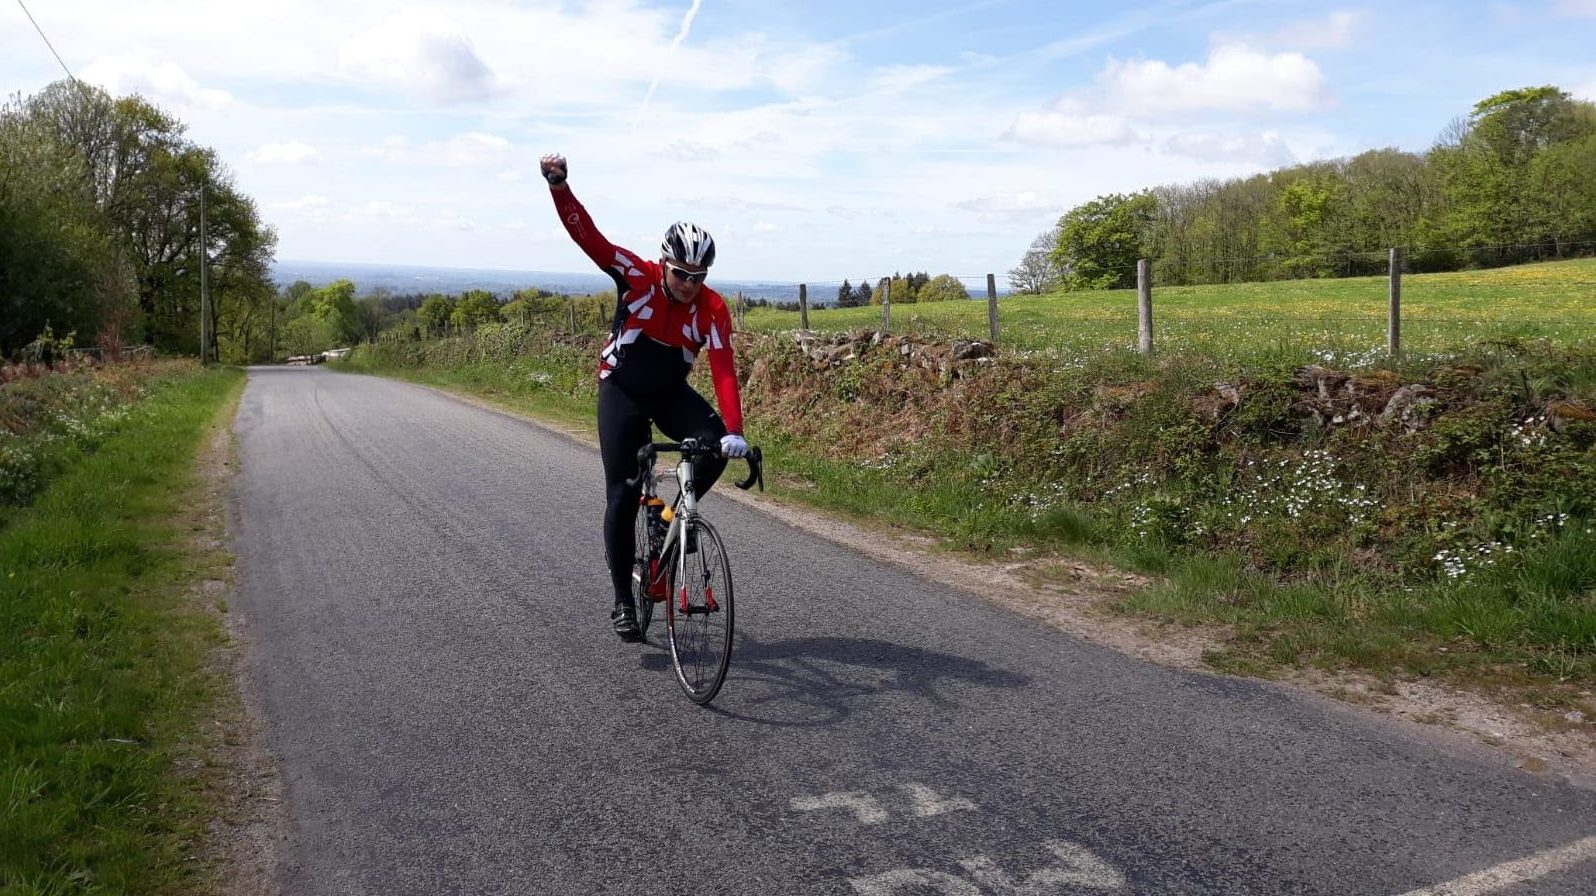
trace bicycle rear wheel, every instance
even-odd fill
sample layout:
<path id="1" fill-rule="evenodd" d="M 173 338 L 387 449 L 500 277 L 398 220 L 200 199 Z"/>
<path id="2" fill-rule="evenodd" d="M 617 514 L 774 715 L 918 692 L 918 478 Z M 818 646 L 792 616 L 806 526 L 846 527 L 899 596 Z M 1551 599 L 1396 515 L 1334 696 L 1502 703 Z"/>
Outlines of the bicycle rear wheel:
<path id="1" fill-rule="evenodd" d="M 640 507 L 636 517 L 634 554 L 633 593 L 639 630 L 645 637 L 651 621 L 654 609 L 654 601 L 648 592 L 652 564 L 651 560 L 657 557 L 657 546 L 650 545 L 649 514 L 647 506 Z"/>
<path id="2" fill-rule="evenodd" d="M 729 666 L 734 630 L 733 591 L 728 558 L 718 533 L 706 520 L 693 519 L 685 544 L 678 547 L 686 548 L 685 575 L 673 583 L 672 593 L 666 604 L 666 621 L 674 669 L 681 687 L 693 702 L 703 704 L 713 699 L 723 684 Z"/>

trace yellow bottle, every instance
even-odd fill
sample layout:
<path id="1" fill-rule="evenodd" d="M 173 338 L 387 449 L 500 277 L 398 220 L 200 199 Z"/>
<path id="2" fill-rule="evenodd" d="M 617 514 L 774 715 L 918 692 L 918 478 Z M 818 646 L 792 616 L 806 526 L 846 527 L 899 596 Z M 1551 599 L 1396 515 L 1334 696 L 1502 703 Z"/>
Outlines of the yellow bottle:
<path id="1" fill-rule="evenodd" d="M 674 515 L 672 507 L 666 505 L 661 512 L 661 519 L 668 524 L 673 520 Z"/>

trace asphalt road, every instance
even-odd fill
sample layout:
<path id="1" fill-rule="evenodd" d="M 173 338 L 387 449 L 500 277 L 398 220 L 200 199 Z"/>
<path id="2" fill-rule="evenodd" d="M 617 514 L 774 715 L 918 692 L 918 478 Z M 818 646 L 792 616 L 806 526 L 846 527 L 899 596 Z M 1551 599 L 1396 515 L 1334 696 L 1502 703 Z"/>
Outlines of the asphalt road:
<path id="1" fill-rule="evenodd" d="M 1270 684 L 1168 670 L 1091 645 L 904 570 L 874 561 L 721 497 L 705 502 L 733 557 L 739 637 L 728 682 L 711 709 L 694 707 L 677 690 L 657 628 L 646 645 L 624 645 L 609 631 L 597 452 L 555 433 L 411 385 L 311 368 L 254 368 L 236 424 L 243 459 L 235 490 L 246 681 L 264 715 L 269 747 L 281 761 L 288 832 L 276 874 L 285 894 L 845 894 L 877 896 L 1100 894 L 1480 894 L 1587 896 L 1596 892 L 1596 791 L 1514 770 L 1499 761 Z"/>

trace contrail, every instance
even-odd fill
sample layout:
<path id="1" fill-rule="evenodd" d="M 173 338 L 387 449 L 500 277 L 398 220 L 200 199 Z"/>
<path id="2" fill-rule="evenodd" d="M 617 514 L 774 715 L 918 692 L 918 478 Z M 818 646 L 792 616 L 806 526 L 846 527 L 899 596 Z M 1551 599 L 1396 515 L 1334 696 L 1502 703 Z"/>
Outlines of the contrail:
<path id="1" fill-rule="evenodd" d="M 702 4 L 702 0 L 693 0 L 691 7 L 684 15 L 680 29 L 669 48 L 666 62 L 667 66 L 679 46 L 685 41 L 689 34 L 691 26 Z M 652 81 L 645 96 L 644 102 L 634 118 L 632 125 L 633 131 L 647 111 L 653 96 L 664 74 L 663 69 Z"/>

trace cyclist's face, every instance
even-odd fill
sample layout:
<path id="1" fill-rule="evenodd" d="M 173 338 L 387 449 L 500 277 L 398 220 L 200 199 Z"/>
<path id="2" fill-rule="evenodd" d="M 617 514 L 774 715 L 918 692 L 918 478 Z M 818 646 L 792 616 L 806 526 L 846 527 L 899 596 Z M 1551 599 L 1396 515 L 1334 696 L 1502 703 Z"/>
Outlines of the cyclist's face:
<path id="1" fill-rule="evenodd" d="M 707 268 L 678 262 L 667 258 L 661 258 L 661 262 L 669 295 L 678 302 L 691 302 L 697 295 L 702 285 Z"/>

